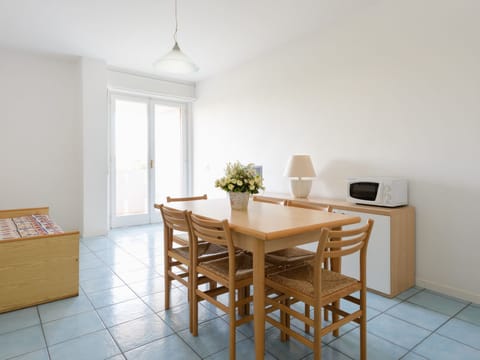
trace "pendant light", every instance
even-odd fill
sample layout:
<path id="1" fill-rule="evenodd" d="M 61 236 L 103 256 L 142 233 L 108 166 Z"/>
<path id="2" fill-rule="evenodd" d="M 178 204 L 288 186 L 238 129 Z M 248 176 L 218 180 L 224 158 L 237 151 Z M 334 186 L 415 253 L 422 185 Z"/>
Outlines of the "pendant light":
<path id="1" fill-rule="evenodd" d="M 177 39 L 178 26 L 177 7 L 177 0 L 175 0 L 175 31 L 173 36 L 174 40 L 174 45 L 171 51 L 153 63 L 154 67 L 158 70 L 164 72 L 180 74 L 186 74 L 199 71 L 199 67 L 185 54 L 181 50 L 178 44 Z"/>

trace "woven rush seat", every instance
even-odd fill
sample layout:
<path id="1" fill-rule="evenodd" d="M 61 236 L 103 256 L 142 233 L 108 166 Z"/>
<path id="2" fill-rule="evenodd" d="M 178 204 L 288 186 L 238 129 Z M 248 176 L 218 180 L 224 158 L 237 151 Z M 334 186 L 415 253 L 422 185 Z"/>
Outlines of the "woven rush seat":
<path id="1" fill-rule="evenodd" d="M 235 279 L 240 280 L 248 278 L 253 276 L 253 260 L 251 255 L 243 252 L 235 254 Z M 222 258 L 220 259 L 203 262 L 199 265 L 199 268 L 204 268 L 212 272 L 228 281 L 229 267 L 229 258 Z M 265 271 L 268 272 L 268 270 L 273 268 L 274 265 L 266 263 L 265 266 Z"/>
<path id="2" fill-rule="evenodd" d="M 198 261 L 207 261 L 223 257 L 228 256 L 228 251 L 225 247 L 214 244 L 208 243 L 199 243 L 197 248 L 198 250 Z M 180 256 L 186 259 L 190 259 L 190 249 L 187 245 L 186 246 L 174 248 L 170 250 L 172 253 L 176 253 Z"/>
<path id="3" fill-rule="evenodd" d="M 279 273 L 268 274 L 267 277 L 272 280 L 283 286 L 296 289 L 299 292 L 309 297 L 314 297 L 314 291 L 315 291 L 313 283 L 314 272 L 312 264 L 304 264 L 306 265 L 295 268 L 290 268 Z M 351 287 L 357 286 L 359 291 L 361 289 L 361 285 L 358 280 L 339 273 L 328 270 L 322 269 L 322 282 L 321 286 L 322 292 L 322 297 L 327 297 L 331 294 L 340 291 L 345 288 L 351 289 Z"/>
<path id="4" fill-rule="evenodd" d="M 266 254 L 266 260 L 271 263 L 279 266 L 283 266 L 287 265 L 289 266 L 309 260 L 312 260 L 316 254 L 314 252 L 304 249 L 296 247 L 290 248 L 279 250 L 272 253 Z"/>

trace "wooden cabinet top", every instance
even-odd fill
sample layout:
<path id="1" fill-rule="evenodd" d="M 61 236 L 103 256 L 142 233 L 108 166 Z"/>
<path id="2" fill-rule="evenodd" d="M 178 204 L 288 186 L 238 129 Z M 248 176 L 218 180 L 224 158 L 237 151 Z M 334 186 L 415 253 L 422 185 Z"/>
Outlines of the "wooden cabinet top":
<path id="1" fill-rule="evenodd" d="M 330 205 L 335 209 L 355 211 L 374 214 L 391 216 L 400 213 L 407 211 L 414 211 L 414 207 L 407 205 L 408 206 L 395 207 L 393 208 L 368 205 L 364 205 L 356 204 L 336 199 L 331 199 L 323 198 L 316 196 L 310 196 L 304 199 L 294 198 L 289 194 L 283 193 L 266 193 L 261 196 L 274 198 L 278 199 L 278 198 L 287 200 L 294 199 L 298 201 L 312 202 L 324 205 Z"/>

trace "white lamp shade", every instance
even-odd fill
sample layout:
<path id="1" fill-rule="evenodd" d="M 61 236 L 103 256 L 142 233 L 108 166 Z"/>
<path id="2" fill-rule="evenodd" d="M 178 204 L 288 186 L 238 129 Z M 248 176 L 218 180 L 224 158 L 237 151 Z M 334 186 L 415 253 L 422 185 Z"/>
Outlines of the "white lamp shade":
<path id="1" fill-rule="evenodd" d="M 316 177 L 316 175 L 310 155 L 292 155 L 288 162 L 287 166 L 284 173 L 284 176 L 298 178 L 312 178 Z"/>
<path id="2" fill-rule="evenodd" d="M 164 72 L 180 74 L 186 74 L 198 71 L 199 70 L 198 66 L 193 63 L 188 56 L 183 53 L 179 47 L 176 42 L 171 51 L 164 56 L 157 60 L 154 64 L 155 68 L 160 71 Z"/>

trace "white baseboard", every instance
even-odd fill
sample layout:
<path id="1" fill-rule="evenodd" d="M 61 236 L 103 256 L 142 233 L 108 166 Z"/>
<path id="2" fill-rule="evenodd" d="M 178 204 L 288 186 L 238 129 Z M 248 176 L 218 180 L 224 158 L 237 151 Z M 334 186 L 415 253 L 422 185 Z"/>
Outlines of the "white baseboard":
<path id="1" fill-rule="evenodd" d="M 442 293 L 449 296 L 458 298 L 465 301 L 472 302 L 476 304 L 480 304 L 480 294 L 476 294 L 459 289 L 443 285 L 433 282 L 425 280 L 420 279 L 416 278 L 416 285 L 423 288 Z"/>

